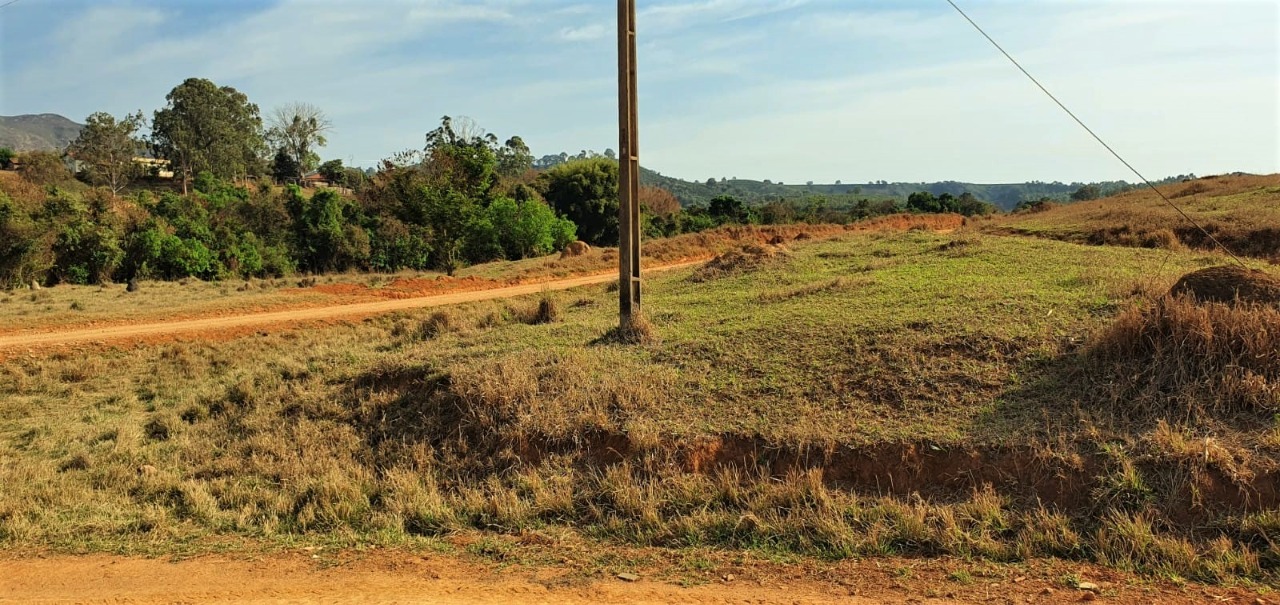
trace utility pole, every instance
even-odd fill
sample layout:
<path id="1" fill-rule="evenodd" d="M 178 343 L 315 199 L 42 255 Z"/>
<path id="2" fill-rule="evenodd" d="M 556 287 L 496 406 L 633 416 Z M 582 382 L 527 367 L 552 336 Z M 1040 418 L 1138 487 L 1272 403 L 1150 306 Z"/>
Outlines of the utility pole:
<path id="1" fill-rule="evenodd" d="M 638 134 L 635 0 L 618 0 L 619 122 L 620 139 L 619 150 L 619 251 L 620 273 L 619 281 L 620 325 L 625 329 L 630 323 L 632 317 L 640 312 L 641 290 L 641 220 L 638 200 L 640 172 Z"/>

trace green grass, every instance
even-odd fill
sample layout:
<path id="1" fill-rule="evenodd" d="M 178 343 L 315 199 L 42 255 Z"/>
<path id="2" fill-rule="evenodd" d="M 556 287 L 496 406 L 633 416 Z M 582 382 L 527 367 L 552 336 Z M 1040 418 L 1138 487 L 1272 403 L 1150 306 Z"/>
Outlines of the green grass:
<path id="1" fill-rule="evenodd" d="M 0 368 L 0 535 L 2 547 L 71 550 L 198 550 L 210 542 L 320 540 L 397 545 L 468 530 L 502 535 L 559 527 L 609 542 L 839 558 L 879 554 L 950 555 L 1008 561 L 1040 556 L 1091 558 L 1129 569 L 1211 580 L 1273 578 L 1280 530 L 1265 514 L 1210 502 L 1194 531 L 1170 522 L 1197 474 L 1230 463 L 1261 480 L 1274 465 L 1270 416 L 1178 420 L 1173 430 L 1153 415 L 1130 415 L 1095 396 L 1080 374 L 1082 346 L 1111 323 L 1117 312 L 1188 270 L 1223 260 L 1208 254 L 1075 245 L 1051 240 L 918 232 L 844 236 L 797 245 L 754 269 L 697 283 L 689 270 L 658 274 L 646 282 L 645 307 L 658 338 L 637 347 L 601 341 L 616 321 L 616 297 L 602 286 L 431 311 L 228 341 L 14 359 Z M 1079 507 L 1063 510 L 1035 500 L 1033 485 L 956 482 L 933 486 L 925 475 L 912 487 L 874 483 L 911 465 L 900 451 L 937 468 L 951 458 L 977 461 L 974 471 L 1022 460 L 1026 478 L 1066 472 L 1076 479 L 1062 499 Z M 756 446 L 759 466 L 709 463 L 716 443 Z M 1177 431 L 1214 437 L 1215 459 L 1189 457 Z M 559 313 L 553 323 L 525 321 L 545 297 Z M 481 556 L 502 558 L 504 541 L 494 538 L 475 546 Z M 830 463 L 787 465 L 789 451 L 804 460 Z"/>

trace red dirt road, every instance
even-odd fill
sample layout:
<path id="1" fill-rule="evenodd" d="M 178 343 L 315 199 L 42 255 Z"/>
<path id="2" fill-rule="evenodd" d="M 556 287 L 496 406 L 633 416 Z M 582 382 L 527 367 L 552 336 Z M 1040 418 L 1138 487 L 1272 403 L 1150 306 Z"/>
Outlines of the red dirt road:
<path id="1" fill-rule="evenodd" d="M 228 560 L 211 557 L 174 563 L 158 560 L 92 556 L 0 562 L 0 604 L 48 605 L 69 603 L 150 605 L 155 604 L 225 602 L 255 604 L 310 603 L 404 603 L 439 605 L 463 605 L 501 603 L 631 603 L 638 604 L 693 603 L 879 603 L 875 601 L 825 595 L 813 589 L 762 590 L 759 584 L 736 591 L 713 585 L 690 589 L 648 581 L 626 583 L 615 579 L 563 584 L 552 576 L 525 571 L 501 574 L 481 569 L 471 569 L 453 562 L 417 559 L 396 565 L 378 564 L 321 568 L 309 560 L 273 558 L 252 562 Z"/>
<path id="2" fill-rule="evenodd" d="M 18 349 L 38 349 L 66 345 L 146 340 L 195 333 L 206 334 L 251 329 L 271 329 L 298 323 L 363 317 L 403 310 L 441 306 L 535 294 L 547 290 L 561 290 L 608 282 L 616 279 L 616 274 L 609 273 L 483 290 L 467 291 L 430 296 L 333 305 L 300 309 L 182 320 L 48 331 L 19 332 L 0 335 L 0 354 Z M 694 261 L 646 269 L 650 272 L 680 269 L 698 264 L 703 261 Z"/>
<path id="3" fill-rule="evenodd" d="M 1225 603 L 1273 605 L 1274 601 L 1239 588 L 1153 585 L 1087 566 L 1065 569 L 1062 562 L 1033 564 L 1022 576 L 957 582 L 947 576 L 948 563 L 889 560 L 849 561 L 823 571 L 791 567 L 739 570 L 739 576 L 717 574 L 696 580 L 693 587 L 681 587 L 679 579 L 642 577 L 633 582 L 622 581 L 610 573 L 585 574 L 558 567 L 498 566 L 460 560 L 456 557 L 367 550 L 357 555 L 285 553 L 250 559 L 209 556 L 177 561 L 102 555 L 0 560 L 0 605 L 121 604 L 142 605 L 212 603 L 277 604 L 290 603 L 393 603 L 441 605 L 475 605 L 499 603 L 557 604 L 616 603 L 639 604 L 832 604 L 925 603 L 994 604 L 1106 602 L 1117 603 Z M 1061 574 L 1068 571 L 1086 573 L 1101 583 L 1095 594 L 1062 585 Z M 915 571 L 903 575 L 901 571 L 901 565 L 915 566 Z"/>

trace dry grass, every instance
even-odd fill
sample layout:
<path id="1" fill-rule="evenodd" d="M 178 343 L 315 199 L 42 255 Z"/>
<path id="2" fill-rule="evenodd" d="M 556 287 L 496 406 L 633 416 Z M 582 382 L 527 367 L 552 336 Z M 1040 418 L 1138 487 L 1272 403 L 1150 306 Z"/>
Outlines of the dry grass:
<path id="1" fill-rule="evenodd" d="M 625 323 L 609 329 L 596 343 L 601 344 L 610 343 L 628 345 L 642 345 L 653 344 L 658 341 L 657 331 L 643 312 L 633 312 Z"/>
<path id="2" fill-rule="evenodd" d="M 738 248 L 730 250 L 717 256 L 696 270 L 690 279 L 695 282 L 703 282 L 756 270 L 768 263 L 777 261 L 786 258 L 787 250 L 778 246 L 769 244 L 749 244 Z"/>
<path id="3" fill-rule="evenodd" d="M 1207 251 L 1216 247 L 1206 234 L 1190 224 L 1149 189 L 1138 189 L 1106 199 L 1055 206 L 1044 211 L 1019 213 L 994 221 L 983 228 L 989 232 L 1031 235 L 1097 245 L 1112 245 L 1179 250 L 1185 247 Z M 1189 183 L 1178 183 L 1160 187 L 1162 191 L 1235 254 L 1268 259 L 1280 259 L 1280 185 L 1280 175 L 1260 176 L 1225 176 L 1205 177 Z"/>
<path id="4" fill-rule="evenodd" d="M 1100 366 L 1099 384 L 1110 385 L 1109 394 L 1115 405 L 1175 411 L 1184 417 L 1211 417 L 1220 413 L 1243 412 L 1270 414 L 1280 412 L 1280 309 L 1258 305 L 1231 305 L 1223 303 L 1200 303 L 1185 297 L 1159 299 L 1150 307 L 1126 309 L 1092 345 L 1091 354 Z"/>
<path id="5" fill-rule="evenodd" d="M 536 325 L 554 323 L 560 320 L 562 316 L 560 308 L 555 299 L 546 294 L 544 294 L 535 305 L 525 310 L 517 312 L 518 319 L 523 323 L 530 325 Z"/>
<path id="6" fill-rule="evenodd" d="M 1231 304 L 1239 303 L 1268 305 L 1280 308 L 1280 279 L 1262 270 L 1244 268 L 1237 265 L 1224 265 L 1199 270 L 1188 274 L 1179 279 L 1170 291 L 1173 296 L 1183 295 L 1201 302 L 1219 302 Z"/>
<path id="7" fill-rule="evenodd" d="M 1280 527 L 1273 512 L 1250 509 L 1227 496 L 1241 489 L 1265 488 L 1274 467 L 1260 431 L 1228 423 L 1233 417 L 1267 415 L 1256 408 L 1203 406 L 1204 416 L 1165 423 L 1118 418 L 1067 370 L 1081 362 L 1072 339 L 1111 331 L 1114 310 L 1136 302 L 1131 285 L 1164 262 L 1162 252 L 1080 247 L 1049 240 L 909 233 L 847 236 L 795 245 L 787 261 L 696 284 L 685 271 L 649 279 L 645 303 L 662 338 L 643 346 L 589 346 L 617 321 L 611 295 L 598 287 L 544 295 L 561 320 L 529 326 L 516 311 L 540 306 L 539 297 L 383 317 L 311 330 L 204 343 L 16 358 L 0 368 L 0 485 L 0 544 L 8 548 L 169 552 L 201 549 L 209 540 L 404 544 L 462 531 L 518 535 L 533 531 L 573 531 L 592 539 L 679 548 L 712 547 L 835 558 L 893 553 L 1013 561 L 1042 556 L 1094 559 L 1155 574 L 1275 583 Z M 1195 477 L 1231 463 L 1242 483 L 1220 478 L 1216 493 Z M 1195 268 L 1199 256 L 1180 254 L 1168 262 L 1181 269 Z M 1116 375 L 1135 389 L 1146 379 Z M 1198 509 L 1185 503 L 1199 489 Z"/>

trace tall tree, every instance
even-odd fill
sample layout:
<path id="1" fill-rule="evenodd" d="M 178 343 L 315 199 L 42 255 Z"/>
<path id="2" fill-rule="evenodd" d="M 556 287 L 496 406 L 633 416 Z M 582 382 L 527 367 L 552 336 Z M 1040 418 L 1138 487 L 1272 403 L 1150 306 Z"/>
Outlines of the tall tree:
<path id="1" fill-rule="evenodd" d="M 469 118 L 444 116 L 439 127 L 426 134 L 423 165 L 432 180 L 458 190 L 475 201 L 487 202 L 497 181 L 498 161 L 496 136 L 486 132 Z"/>
<path id="2" fill-rule="evenodd" d="M 113 193 L 117 193 L 139 174 L 139 165 L 132 161 L 143 147 L 136 134 L 144 123 L 142 111 L 118 119 L 108 113 L 98 112 L 87 117 L 85 126 L 67 149 L 68 154 L 86 166 L 86 172 L 91 183 L 108 187 Z"/>
<path id="3" fill-rule="evenodd" d="M 499 175 L 506 178 L 518 177 L 532 168 L 534 163 L 532 154 L 526 143 L 518 136 L 512 136 L 497 153 Z"/>
<path id="4" fill-rule="evenodd" d="M 206 170 L 219 178 L 230 179 L 257 170 L 263 150 L 262 123 L 257 105 L 249 102 L 247 96 L 231 87 L 220 87 L 207 79 L 189 78 L 166 95 L 168 106 L 154 113 L 152 143 L 156 154 L 170 161 L 175 171 L 181 174 L 184 194 L 193 175 Z"/>
<path id="5" fill-rule="evenodd" d="M 315 169 L 319 163 L 319 157 L 315 150 L 327 144 L 326 134 L 332 130 L 332 123 L 321 109 L 311 104 L 300 102 L 292 102 L 274 109 L 268 118 L 269 126 L 267 137 L 276 149 L 289 157 L 299 172 L 293 176 L 299 180 L 308 172 Z"/>
<path id="6" fill-rule="evenodd" d="M 588 244 L 603 246 L 616 246 L 618 242 L 618 163 L 604 158 L 594 158 L 574 161 L 557 166 L 542 175 L 539 183 L 545 199 L 551 207 L 577 225 L 579 237 Z"/>

